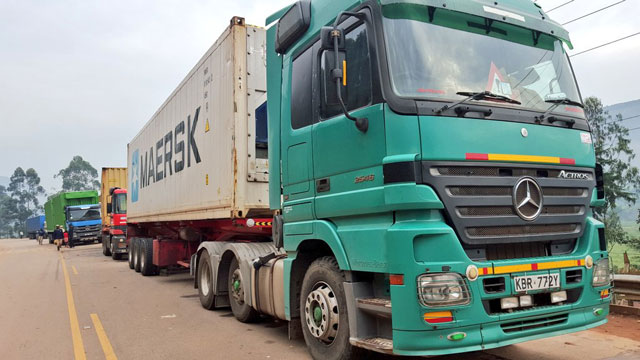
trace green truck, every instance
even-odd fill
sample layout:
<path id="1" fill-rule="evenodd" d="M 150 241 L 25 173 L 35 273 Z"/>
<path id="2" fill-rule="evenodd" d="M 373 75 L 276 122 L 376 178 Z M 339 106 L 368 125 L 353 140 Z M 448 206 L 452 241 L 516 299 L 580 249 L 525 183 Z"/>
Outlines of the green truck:
<path id="1" fill-rule="evenodd" d="M 76 243 L 83 242 L 88 242 L 101 241 L 101 221 L 99 197 L 97 191 L 93 190 L 89 191 L 65 192 L 53 196 L 44 204 L 46 223 L 46 229 L 49 239 L 49 243 L 53 243 L 52 235 L 56 225 L 60 225 L 68 232 L 70 240 L 74 240 Z"/>
<path id="2" fill-rule="evenodd" d="M 128 235 L 131 268 L 148 276 L 169 265 L 190 267 L 203 307 L 210 309 L 230 306 L 237 320 L 249 323 L 262 313 L 288 322 L 291 336 L 302 335 L 314 359 L 347 359 L 364 350 L 401 355 L 428 356 L 481 350 L 588 329 L 605 323 L 612 294 L 604 225 L 593 217 L 593 208 L 604 204 L 603 169 L 597 165 L 590 129 L 566 49 L 572 47 L 568 33 L 531 0 L 362 0 L 302 0 L 267 18 L 267 30 L 248 26 L 238 17 L 129 145 Z M 260 134 L 265 89 L 267 98 L 268 144 L 258 144 Z M 268 179 L 269 208 L 262 187 Z M 268 161 L 268 174 L 260 167 Z"/>

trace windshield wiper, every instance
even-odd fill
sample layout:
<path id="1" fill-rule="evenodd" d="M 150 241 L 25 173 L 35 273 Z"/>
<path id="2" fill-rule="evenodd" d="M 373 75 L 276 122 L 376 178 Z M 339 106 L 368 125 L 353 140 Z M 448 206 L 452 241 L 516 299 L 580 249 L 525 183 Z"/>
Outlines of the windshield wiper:
<path id="1" fill-rule="evenodd" d="M 489 91 L 485 91 L 481 92 L 458 92 L 455 94 L 468 97 L 455 103 L 451 105 L 446 105 L 436 111 L 436 114 L 439 114 L 449 109 L 454 108 L 459 105 L 471 100 L 496 100 L 520 105 L 522 103 L 506 96 L 493 93 Z"/>
<path id="2" fill-rule="evenodd" d="M 541 115 L 536 117 L 536 121 L 540 122 L 545 119 L 547 115 L 561 105 L 568 105 L 577 106 L 584 109 L 584 105 L 581 103 L 573 100 L 567 99 L 548 99 L 550 100 L 545 100 L 546 103 L 551 103 L 552 105 Z"/>

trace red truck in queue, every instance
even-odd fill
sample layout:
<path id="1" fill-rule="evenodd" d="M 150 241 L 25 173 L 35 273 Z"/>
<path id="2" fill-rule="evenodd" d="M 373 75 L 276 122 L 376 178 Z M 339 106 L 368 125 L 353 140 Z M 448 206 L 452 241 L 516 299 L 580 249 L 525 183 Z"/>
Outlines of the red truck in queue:
<path id="1" fill-rule="evenodd" d="M 103 242 L 102 240 L 103 254 L 106 256 L 110 256 L 115 260 L 119 260 L 128 253 L 128 247 L 126 239 L 127 225 L 127 216 L 126 212 L 127 196 L 127 190 L 116 187 L 109 190 L 109 201 L 106 205 L 107 212 L 106 216 L 109 220 L 108 224 L 103 222 Z"/>

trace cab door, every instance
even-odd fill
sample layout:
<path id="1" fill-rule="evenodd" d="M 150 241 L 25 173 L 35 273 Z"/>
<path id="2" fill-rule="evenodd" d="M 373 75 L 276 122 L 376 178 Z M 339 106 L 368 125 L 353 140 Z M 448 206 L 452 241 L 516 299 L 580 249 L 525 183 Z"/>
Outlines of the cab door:
<path id="1" fill-rule="evenodd" d="M 335 94 L 335 83 L 331 76 L 332 69 L 336 68 L 334 62 L 334 54 L 332 50 L 320 50 L 318 57 L 318 75 L 319 79 L 317 116 L 319 120 L 313 127 L 313 170 L 316 193 L 316 217 L 323 218 L 348 214 L 358 206 L 363 206 L 353 201 L 355 195 L 368 188 L 382 185 L 382 161 L 386 152 L 383 111 L 383 105 L 375 101 L 374 90 L 375 78 L 372 63 L 372 45 L 366 23 L 351 21 L 343 27 L 345 35 L 345 50 L 341 51 L 339 68 L 346 66 L 346 82 L 341 82 L 342 96 L 351 116 L 368 118 L 368 129 L 365 133 L 357 129 L 354 122 L 345 116 Z"/>
<path id="2" fill-rule="evenodd" d="M 286 61 L 283 67 L 282 116 L 283 120 L 281 128 L 282 152 L 283 215 L 286 222 L 305 220 L 313 218 L 313 199 L 314 193 L 313 180 L 312 137 L 313 109 L 312 85 L 313 81 L 314 45 L 302 50 L 294 52 L 291 61 Z"/>

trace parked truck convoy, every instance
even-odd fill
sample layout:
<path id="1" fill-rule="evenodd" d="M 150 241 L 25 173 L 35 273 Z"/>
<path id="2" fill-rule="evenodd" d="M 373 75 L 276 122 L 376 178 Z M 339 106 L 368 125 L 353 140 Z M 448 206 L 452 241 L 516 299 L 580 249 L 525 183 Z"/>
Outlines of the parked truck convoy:
<path id="1" fill-rule="evenodd" d="M 209 309 L 230 306 L 238 321 L 251 322 L 261 314 L 288 321 L 291 336 L 302 334 L 314 359 L 347 359 L 366 349 L 402 355 L 438 355 L 492 348 L 591 328 L 605 323 L 610 301 L 610 278 L 603 224 L 594 219 L 592 208 L 603 204 L 604 188 L 601 166 L 596 165 L 592 139 L 565 46 L 571 48 L 568 33 L 531 0 L 480 1 L 386 0 L 364 1 L 302 0 L 267 18 L 267 29 L 247 25 L 237 16 L 128 146 L 129 186 L 127 236 L 130 266 L 148 276 L 173 265 L 190 268 L 203 307 Z"/>
<path id="2" fill-rule="evenodd" d="M 126 201 L 127 193 L 126 189 L 127 179 L 127 168 L 117 168 L 102 168 L 100 200 L 102 219 L 102 251 L 105 256 L 110 256 L 115 260 L 121 259 L 122 255 L 127 254 L 126 231 Z"/>
<path id="3" fill-rule="evenodd" d="M 28 238 L 32 239 L 36 239 L 38 231 L 45 228 L 45 215 L 39 215 L 26 219 L 26 234 Z"/>
<path id="4" fill-rule="evenodd" d="M 49 239 L 49 243 L 53 243 L 52 235 L 56 225 L 60 225 L 68 232 L 69 240 L 76 243 L 101 241 L 101 220 L 99 199 L 97 190 L 89 191 L 65 192 L 52 196 L 45 204 L 46 229 Z"/>

